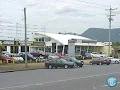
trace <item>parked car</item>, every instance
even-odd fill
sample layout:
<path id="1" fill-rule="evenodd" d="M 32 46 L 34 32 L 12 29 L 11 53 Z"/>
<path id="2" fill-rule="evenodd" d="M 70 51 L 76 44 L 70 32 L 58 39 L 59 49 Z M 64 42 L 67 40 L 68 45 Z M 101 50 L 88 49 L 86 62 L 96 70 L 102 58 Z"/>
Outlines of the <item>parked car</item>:
<path id="1" fill-rule="evenodd" d="M 111 64 L 119 64 L 120 63 L 120 59 L 111 57 L 107 57 L 110 61 L 111 59 Z"/>
<path id="2" fill-rule="evenodd" d="M 49 54 L 48 59 L 56 59 L 60 57 L 54 54 Z"/>
<path id="3" fill-rule="evenodd" d="M 3 63 L 12 63 L 14 59 L 11 57 L 7 55 L 0 55 L 0 61 L 1 59 Z"/>
<path id="4" fill-rule="evenodd" d="M 92 64 L 103 65 L 104 64 L 109 65 L 111 62 L 112 61 L 106 58 L 96 58 L 94 59 L 91 61 L 90 60 L 90 64 L 91 64 L 94 65 Z"/>
<path id="5" fill-rule="evenodd" d="M 29 53 L 27 53 L 27 60 L 32 61 L 36 61 L 36 58 L 34 57 L 32 57 L 34 56 Z M 19 53 L 19 54 L 25 61 L 25 53 Z"/>
<path id="6" fill-rule="evenodd" d="M 6 51 L 2 51 L 2 54 L 7 55 L 11 54 L 10 53 Z"/>
<path id="7" fill-rule="evenodd" d="M 58 68 L 59 67 L 67 69 L 68 68 L 73 68 L 74 66 L 74 62 L 70 62 L 66 60 L 61 58 L 62 59 L 55 59 L 49 60 L 45 62 L 45 66 L 50 69 L 54 68 Z"/>
<path id="8" fill-rule="evenodd" d="M 75 59 L 77 58 L 71 57 L 69 57 L 64 59 L 68 60 L 66 61 L 74 62 L 76 68 L 77 67 L 82 67 L 84 63 L 83 61 L 79 60 Z"/>
<path id="9" fill-rule="evenodd" d="M 21 62 L 19 63 L 24 62 L 24 60 L 21 56 L 14 56 L 12 57 L 16 63 L 18 63 Z"/>
<path id="10" fill-rule="evenodd" d="M 92 56 L 90 52 L 86 52 L 84 56 L 85 59 L 92 59 Z"/>
<path id="11" fill-rule="evenodd" d="M 105 57 L 107 55 L 103 54 L 100 54 L 96 52 L 92 52 L 91 55 L 93 57 Z"/>
<path id="12" fill-rule="evenodd" d="M 47 54 L 44 52 L 31 52 L 30 54 L 32 55 L 36 58 L 40 58 L 47 59 L 48 58 L 48 54 Z"/>

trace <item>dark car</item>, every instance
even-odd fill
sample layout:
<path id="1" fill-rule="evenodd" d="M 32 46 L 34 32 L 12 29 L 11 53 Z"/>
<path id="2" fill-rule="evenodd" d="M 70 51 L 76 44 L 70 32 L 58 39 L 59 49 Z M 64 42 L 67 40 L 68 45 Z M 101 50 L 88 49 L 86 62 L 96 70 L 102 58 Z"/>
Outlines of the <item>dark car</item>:
<path id="1" fill-rule="evenodd" d="M 67 61 L 64 59 L 51 59 L 53 60 L 49 60 L 45 62 L 45 66 L 50 69 L 55 68 L 61 67 L 66 69 L 69 68 L 73 68 L 74 67 L 74 63 L 72 62 Z"/>
<path id="2" fill-rule="evenodd" d="M 73 62 L 74 62 L 75 66 L 78 67 L 82 67 L 84 63 L 83 61 L 79 60 L 75 59 L 77 58 L 70 57 L 65 59 L 68 61 Z"/>
<path id="3" fill-rule="evenodd" d="M 92 64 L 103 65 L 104 64 L 109 65 L 111 62 L 112 61 L 106 58 L 97 58 L 95 59 L 91 61 L 90 60 L 90 64 L 91 64 L 94 65 Z"/>
<path id="4" fill-rule="evenodd" d="M 34 56 L 29 53 L 27 53 L 27 60 L 32 61 L 36 61 L 36 58 L 34 57 L 32 57 Z M 19 55 L 25 60 L 25 53 L 20 53 Z"/>
<path id="5" fill-rule="evenodd" d="M 29 53 L 34 56 L 36 58 L 44 57 L 43 58 L 43 59 L 47 59 L 48 57 L 48 53 L 47 55 L 44 51 L 44 53 L 34 52 Z"/>

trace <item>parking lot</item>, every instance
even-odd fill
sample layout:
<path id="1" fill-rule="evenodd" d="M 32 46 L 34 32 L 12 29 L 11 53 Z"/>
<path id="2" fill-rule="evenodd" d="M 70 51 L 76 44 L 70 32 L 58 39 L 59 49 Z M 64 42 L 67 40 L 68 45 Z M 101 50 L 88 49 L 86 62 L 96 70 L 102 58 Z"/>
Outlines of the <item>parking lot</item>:
<path id="1" fill-rule="evenodd" d="M 0 73 L 0 90 L 119 90 L 120 86 L 119 84 L 120 78 L 120 68 L 119 70 L 120 65 L 118 64 L 112 64 L 110 65 L 83 65 L 85 66 L 81 68 L 65 69 L 41 69 L 37 70 L 23 71 L 7 73 Z M 115 87 L 111 88 L 106 85 L 106 79 L 110 76 L 115 76 L 118 80 L 118 85 Z"/>

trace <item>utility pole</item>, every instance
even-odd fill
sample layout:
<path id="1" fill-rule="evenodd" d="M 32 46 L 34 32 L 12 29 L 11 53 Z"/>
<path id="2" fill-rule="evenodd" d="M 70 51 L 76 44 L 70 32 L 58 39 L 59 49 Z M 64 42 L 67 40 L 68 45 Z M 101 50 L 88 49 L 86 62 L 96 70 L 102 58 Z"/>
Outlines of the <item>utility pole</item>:
<path id="1" fill-rule="evenodd" d="M 24 8 L 24 21 L 25 33 L 25 67 L 28 67 L 27 62 L 27 31 L 26 18 L 26 8 Z"/>
<path id="2" fill-rule="evenodd" d="M 44 24 L 41 29 L 43 30 L 44 34 L 44 53 L 46 53 L 46 50 L 45 39 L 46 27 Z"/>
<path id="3" fill-rule="evenodd" d="M 112 17 L 116 15 L 113 14 L 113 10 L 114 11 L 118 8 L 111 8 L 111 4 L 109 9 L 105 9 L 108 11 L 109 11 L 109 15 L 106 16 L 108 16 L 109 26 L 109 33 L 108 40 L 109 38 L 109 43 L 108 56 L 110 56 L 111 48 L 111 29 L 113 18 Z"/>
<path id="4" fill-rule="evenodd" d="M 16 46 L 17 38 L 17 22 L 16 24 L 16 33 L 14 38 L 14 42 L 13 51 L 14 54 L 18 53 L 16 51 L 17 44 Z"/>

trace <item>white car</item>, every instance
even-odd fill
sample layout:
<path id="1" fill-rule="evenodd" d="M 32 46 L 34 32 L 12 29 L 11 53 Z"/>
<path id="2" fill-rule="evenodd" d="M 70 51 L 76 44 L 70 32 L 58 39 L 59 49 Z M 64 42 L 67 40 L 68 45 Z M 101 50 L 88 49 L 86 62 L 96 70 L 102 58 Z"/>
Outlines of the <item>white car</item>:
<path id="1" fill-rule="evenodd" d="M 113 64 L 119 64 L 120 63 L 120 59 L 111 57 L 109 57 L 107 58 L 112 61 L 110 62 Z"/>
<path id="2" fill-rule="evenodd" d="M 25 60 L 21 57 L 19 56 L 15 56 L 12 58 L 16 61 L 14 62 L 23 62 Z"/>
<path id="3" fill-rule="evenodd" d="M 100 54 L 96 52 L 92 52 L 91 55 L 91 56 L 96 58 L 99 57 L 105 57 L 107 55 L 103 54 Z"/>

